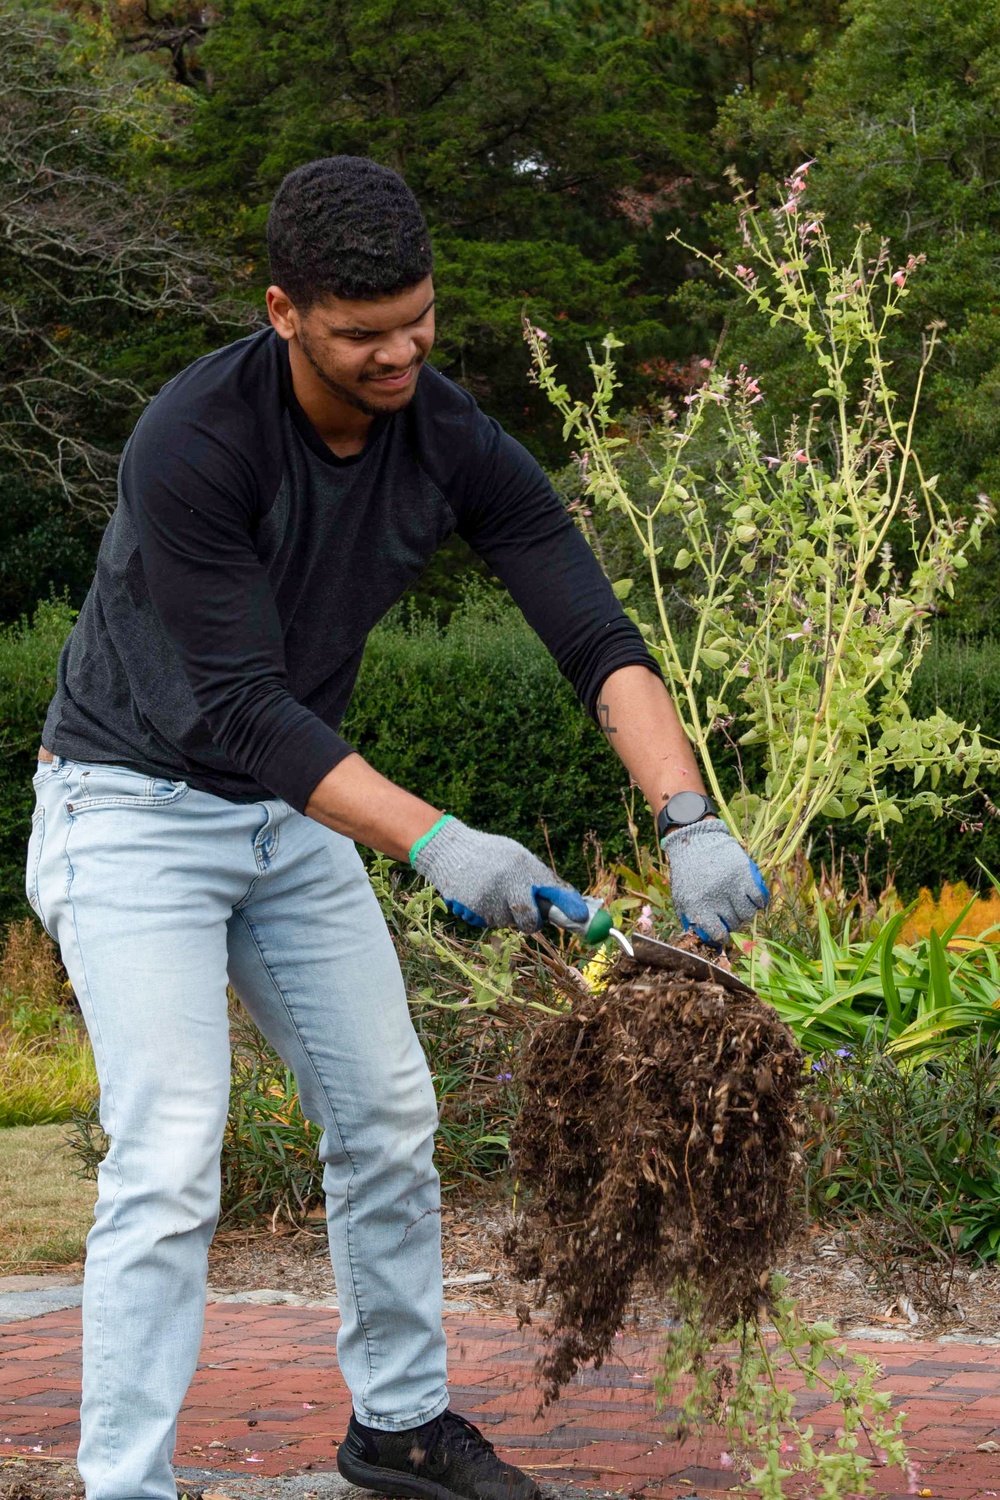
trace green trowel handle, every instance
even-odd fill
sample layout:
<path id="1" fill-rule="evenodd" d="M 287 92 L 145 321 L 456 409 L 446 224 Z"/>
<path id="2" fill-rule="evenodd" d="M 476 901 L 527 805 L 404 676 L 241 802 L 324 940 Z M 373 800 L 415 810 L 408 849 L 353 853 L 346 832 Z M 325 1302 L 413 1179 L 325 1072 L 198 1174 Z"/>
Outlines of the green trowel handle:
<path id="1" fill-rule="evenodd" d="M 611 913 L 604 909 L 601 900 L 593 897 L 584 897 L 590 913 L 587 924 L 573 921 L 558 907 L 543 897 L 537 896 L 536 903 L 543 920 L 563 929 L 580 935 L 588 942 L 596 945 L 602 943 L 607 937 L 613 925 Z"/>

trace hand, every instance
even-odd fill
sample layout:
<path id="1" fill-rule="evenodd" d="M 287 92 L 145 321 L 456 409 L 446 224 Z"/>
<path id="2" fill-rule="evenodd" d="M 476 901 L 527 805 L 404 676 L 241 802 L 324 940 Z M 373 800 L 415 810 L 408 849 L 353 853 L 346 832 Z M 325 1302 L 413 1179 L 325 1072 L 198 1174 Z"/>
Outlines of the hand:
<path id="1" fill-rule="evenodd" d="M 581 895 L 563 883 L 551 870 L 515 840 L 472 829 L 453 817 L 441 820 L 424 840 L 418 840 L 410 856 L 413 867 L 436 887 L 449 909 L 476 927 L 513 927 L 525 933 L 538 931 L 542 922 L 535 898 L 539 895 L 561 908 L 572 921 L 587 922 L 591 914 Z"/>
<path id="2" fill-rule="evenodd" d="M 661 842 L 669 861 L 673 905 L 686 931 L 692 929 L 702 941 L 723 948 L 731 932 L 745 925 L 769 903 L 769 892 L 758 867 L 719 819 L 706 820 L 670 831 Z"/>

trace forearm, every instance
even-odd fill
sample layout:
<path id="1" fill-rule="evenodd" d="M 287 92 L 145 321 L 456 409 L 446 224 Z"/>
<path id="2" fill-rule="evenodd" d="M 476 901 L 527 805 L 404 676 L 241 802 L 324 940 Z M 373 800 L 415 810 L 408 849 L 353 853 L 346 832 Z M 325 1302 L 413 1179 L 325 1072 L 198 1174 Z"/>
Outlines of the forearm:
<path id="1" fill-rule="evenodd" d="M 308 816 L 351 839 L 406 863 L 413 845 L 442 815 L 440 811 L 381 775 L 355 752 L 339 762 L 314 790 L 305 808 Z"/>
<path id="2" fill-rule="evenodd" d="M 676 709 L 662 680 L 643 666 L 626 666 L 612 673 L 603 683 L 597 705 L 600 725 L 611 745 L 643 793 L 655 816 L 672 794 L 685 790 L 705 793 L 705 787 L 693 749 L 683 730 Z"/>

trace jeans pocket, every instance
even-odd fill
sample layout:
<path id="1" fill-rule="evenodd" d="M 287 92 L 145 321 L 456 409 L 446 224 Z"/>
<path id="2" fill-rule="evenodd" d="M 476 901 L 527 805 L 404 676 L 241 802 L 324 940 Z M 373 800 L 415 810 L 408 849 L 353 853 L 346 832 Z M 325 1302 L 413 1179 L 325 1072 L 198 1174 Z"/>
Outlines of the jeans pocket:
<path id="1" fill-rule="evenodd" d="M 72 799 L 67 805 L 67 810 L 74 814 L 106 808 L 145 809 L 164 808 L 175 805 L 191 790 L 186 782 L 155 776 L 116 765 L 77 766 L 76 784 L 72 789 Z"/>
<path id="2" fill-rule="evenodd" d="M 39 891 L 39 872 L 44 839 L 45 819 L 45 808 L 39 802 L 33 811 L 31 831 L 27 848 L 26 865 L 25 894 L 29 904 L 50 937 L 52 936 L 42 912 Z"/>

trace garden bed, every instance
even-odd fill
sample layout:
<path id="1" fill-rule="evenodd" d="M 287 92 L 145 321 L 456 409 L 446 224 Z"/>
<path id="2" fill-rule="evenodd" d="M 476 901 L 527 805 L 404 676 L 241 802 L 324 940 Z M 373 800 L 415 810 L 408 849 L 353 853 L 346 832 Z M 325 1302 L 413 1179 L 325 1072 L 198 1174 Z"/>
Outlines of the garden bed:
<path id="1" fill-rule="evenodd" d="M 968 1340 L 1000 1338 L 1000 1266 L 975 1269 L 967 1259 L 958 1262 L 953 1293 L 959 1306 L 950 1314 L 938 1318 L 916 1299 L 917 1324 L 912 1324 L 890 1294 L 878 1289 L 861 1259 L 851 1252 L 847 1235 L 815 1228 L 798 1233 L 777 1265 L 806 1320 L 830 1319 L 845 1335 L 869 1327 L 896 1337 L 960 1336 Z M 515 1279 L 501 1250 L 510 1225 L 511 1185 L 448 1196 L 442 1219 L 443 1258 L 447 1301 L 468 1303 L 476 1312 L 531 1316 L 536 1284 Z M 231 1232 L 217 1237 L 210 1253 L 210 1278 L 213 1289 L 235 1293 L 268 1289 L 322 1301 L 334 1295 L 335 1287 L 320 1223 L 306 1231 L 284 1234 Z M 672 1317 L 672 1303 L 646 1276 L 638 1278 L 628 1310 L 627 1326 L 649 1329 Z M 490 1282 L 463 1282 L 451 1279 L 489 1274 Z"/>

